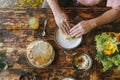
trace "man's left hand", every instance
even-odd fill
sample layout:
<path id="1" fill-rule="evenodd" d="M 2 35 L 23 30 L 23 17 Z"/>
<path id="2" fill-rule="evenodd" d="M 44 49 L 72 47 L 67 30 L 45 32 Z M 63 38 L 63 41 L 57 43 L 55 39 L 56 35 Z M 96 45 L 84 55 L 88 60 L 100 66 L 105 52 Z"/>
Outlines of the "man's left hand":
<path id="1" fill-rule="evenodd" d="M 70 29 L 70 33 L 71 37 L 79 37 L 83 35 L 84 34 L 85 34 L 95 27 L 92 21 L 90 20 L 84 20 L 86 21 L 82 21 L 77 24 L 78 25 L 72 26 L 74 27 Z"/>

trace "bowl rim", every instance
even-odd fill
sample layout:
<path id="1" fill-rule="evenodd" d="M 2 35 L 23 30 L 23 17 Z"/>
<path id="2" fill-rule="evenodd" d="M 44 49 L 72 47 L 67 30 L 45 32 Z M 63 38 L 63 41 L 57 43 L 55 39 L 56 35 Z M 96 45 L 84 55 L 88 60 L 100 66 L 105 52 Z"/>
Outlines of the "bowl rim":
<path id="1" fill-rule="evenodd" d="M 60 28 L 56 28 L 54 34 L 54 40 L 57 45 L 61 48 L 67 50 L 71 50 L 76 48 L 82 43 L 83 37 L 82 35 L 81 37 L 81 41 L 79 43 L 79 45 L 78 43 L 75 47 L 71 48 L 68 48 L 62 47 L 59 43 L 56 38 L 56 34 L 59 29 Z"/>
<path id="2" fill-rule="evenodd" d="M 31 42 L 27 45 L 27 47 L 31 44 L 30 43 L 38 41 L 42 41 L 46 42 L 52 46 L 53 51 L 52 55 L 53 53 L 53 56 L 50 62 L 48 60 L 48 64 L 40 66 L 39 67 L 32 64 L 29 60 L 27 56 L 27 52 L 26 50 L 25 56 L 29 65 L 34 68 L 39 68 L 37 69 L 45 68 L 51 64 L 52 64 L 53 61 L 55 57 L 55 51 L 51 43 L 50 43 L 46 40 L 35 40 Z M 25 49 L 27 50 L 27 48 Z"/>
<path id="3" fill-rule="evenodd" d="M 92 67 L 93 61 L 89 54 L 87 54 L 83 52 L 79 52 L 73 56 L 72 60 L 72 64 L 75 69 L 81 72 L 87 71 Z M 74 58 L 77 56 L 77 57 L 81 55 L 84 55 L 88 57 L 89 62 L 89 66 L 85 69 L 78 69 L 75 64 Z"/>
<path id="4" fill-rule="evenodd" d="M 64 77 L 59 80 L 62 80 L 64 79 L 67 78 L 71 79 L 76 80 L 75 78 L 71 77 Z"/>

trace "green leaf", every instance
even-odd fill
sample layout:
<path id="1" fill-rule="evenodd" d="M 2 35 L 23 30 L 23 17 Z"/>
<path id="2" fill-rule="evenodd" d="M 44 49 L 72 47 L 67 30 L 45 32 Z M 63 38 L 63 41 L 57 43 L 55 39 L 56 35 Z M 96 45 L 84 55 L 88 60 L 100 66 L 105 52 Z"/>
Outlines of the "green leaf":
<path id="1" fill-rule="evenodd" d="M 116 68 L 119 70 L 120 70 L 120 65 Z"/>
<path id="2" fill-rule="evenodd" d="M 7 69 L 8 66 L 7 63 L 3 62 L 0 62 L 0 72 Z"/>
<path id="3" fill-rule="evenodd" d="M 103 60 L 102 61 L 103 67 L 103 71 L 106 71 L 113 66 L 113 63 L 112 62 L 107 60 L 107 59 Z"/>
<path id="4" fill-rule="evenodd" d="M 5 51 L 1 52 L 0 53 L 0 62 L 4 61 L 6 59 L 6 55 Z"/>
<path id="5" fill-rule="evenodd" d="M 101 59 L 105 58 L 104 57 L 103 53 L 98 51 L 96 56 L 96 60 L 101 61 Z"/>

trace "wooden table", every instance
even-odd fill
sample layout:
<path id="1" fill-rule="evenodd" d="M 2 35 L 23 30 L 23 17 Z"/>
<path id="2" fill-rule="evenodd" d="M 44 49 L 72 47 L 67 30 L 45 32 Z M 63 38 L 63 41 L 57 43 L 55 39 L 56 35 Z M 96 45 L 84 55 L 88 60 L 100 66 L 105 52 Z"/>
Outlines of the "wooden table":
<path id="1" fill-rule="evenodd" d="M 61 48 L 57 45 L 56 44 L 54 40 L 54 33 L 56 25 L 54 20 L 53 15 L 50 9 L 0 9 L 0 51 L 5 50 L 6 50 L 7 59 L 5 60 L 8 62 L 9 66 L 9 68 L 5 71 L 1 73 L 0 74 L 0 80 L 19 80 L 20 75 L 21 71 L 26 71 L 30 72 L 35 73 L 37 74 L 38 78 L 37 80 L 57 80 L 61 78 L 69 76 L 72 77 L 76 78 L 78 80 L 120 80 L 120 71 L 119 71 L 115 68 L 113 68 L 106 72 L 102 72 L 102 67 L 100 63 L 99 63 L 95 60 L 96 52 L 95 43 L 94 39 L 95 35 L 99 34 L 99 33 L 112 31 L 119 32 L 120 28 L 120 22 L 117 22 L 105 25 L 100 28 L 100 27 L 97 28 L 91 31 L 87 37 L 80 46 L 75 49 L 71 50 L 66 50 L 66 52 L 72 55 L 65 55 L 64 53 L 64 49 Z M 52 44 L 55 50 L 56 54 L 55 58 L 52 64 L 49 66 L 43 69 L 36 69 L 30 66 L 27 61 L 25 57 L 26 49 L 27 45 L 34 40 L 46 40 Z M 83 52 L 87 54 L 88 54 L 92 57 L 93 61 L 93 65 L 91 69 L 87 71 L 82 74 L 80 74 L 73 68 L 72 61 L 72 56 L 77 52 L 81 50 L 85 51 Z M 108 10 L 107 8 L 71 8 L 67 9 L 62 9 L 66 11 L 66 14 L 68 14 L 70 18 L 70 20 L 73 20 L 75 16 L 79 16 L 83 18 L 84 19 L 90 19 L 96 17 L 100 15 L 104 12 Z M 37 30 L 34 30 L 30 29 L 27 23 L 28 23 L 28 19 L 30 15 L 34 15 L 32 16 L 39 18 L 40 26 L 41 27 Z M 40 34 L 43 28 L 43 23 L 46 18 L 48 21 L 47 30 L 46 28 L 47 36 L 43 37 Z M 8 26 L 12 26 L 14 25 L 18 25 L 20 29 L 16 30 L 12 30 L 10 31 L 6 30 L 7 25 Z"/>

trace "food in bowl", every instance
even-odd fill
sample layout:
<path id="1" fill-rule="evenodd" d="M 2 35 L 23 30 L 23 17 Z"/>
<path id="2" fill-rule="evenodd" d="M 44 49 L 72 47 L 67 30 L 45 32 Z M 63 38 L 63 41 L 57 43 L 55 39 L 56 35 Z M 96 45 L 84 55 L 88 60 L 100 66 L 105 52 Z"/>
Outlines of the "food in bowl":
<path id="1" fill-rule="evenodd" d="M 69 34 L 65 34 L 61 29 L 59 29 L 60 33 L 62 33 L 65 39 L 68 40 L 73 39 Z"/>
<path id="2" fill-rule="evenodd" d="M 75 68 L 79 70 L 87 70 L 91 67 L 92 63 L 92 61 L 90 57 L 91 56 L 89 56 L 86 54 L 81 54 L 79 53 L 75 55 L 73 59 L 73 63 Z"/>
<path id="3" fill-rule="evenodd" d="M 45 41 L 39 40 L 41 41 L 35 41 L 29 44 L 27 48 L 27 55 L 26 55 L 28 60 L 30 63 L 31 64 L 35 67 L 39 68 L 43 68 L 47 66 L 51 63 L 53 59 L 55 54 L 54 55 L 54 50 L 52 46 L 52 45 Z"/>

